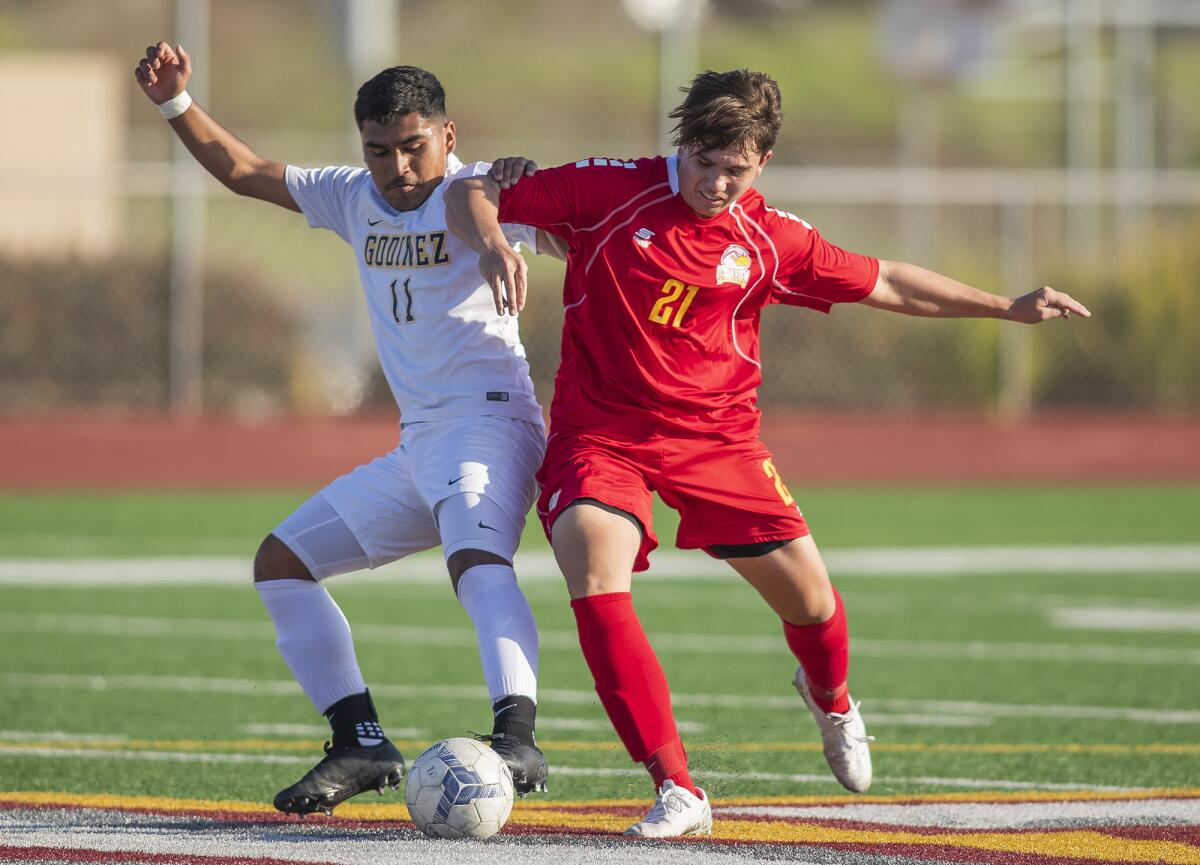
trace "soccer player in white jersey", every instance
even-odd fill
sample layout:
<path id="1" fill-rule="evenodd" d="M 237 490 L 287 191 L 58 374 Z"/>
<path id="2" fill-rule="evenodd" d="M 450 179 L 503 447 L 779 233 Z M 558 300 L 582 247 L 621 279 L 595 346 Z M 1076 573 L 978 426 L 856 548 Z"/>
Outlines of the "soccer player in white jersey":
<path id="1" fill-rule="evenodd" d="M 381 365 L 401 411 L 401 442 L 395 450 L 340 477 L 305 502 L 264 539 L 254 560 L 254 583 L 274 623 L 279 651 L 316 709 L 328 718 L 333 732 L 323 760 L 274 799 L 278 810 L 301 815 L 331 808 L 361 791 L 397 787 L 405 767 L 402 756 L 385 735 L 358 665 L 347 619 L 319 581 L 333 575 L 374 567 L 441 544 L 452 583 L 474 626 L 494 715 L 491 745 L 511 766 L 518 794 L 546 788 L 547 762 L 534 741 L 538 637 L 532 612 L 517 583 L 511 561 L 536 490 L 534 475 L 544 452 L 544 428 L 514 316 L 496 305 L 477 268 L 477 255 L 446 230 L 443 194 L 450 179 L 488 170 L 483 163 L 465 166 L 455 157 L 456 127 L 446 116 L 443 87 L 431 73 L 414 67 L 387 68 L 359 88 L 354 108 L 367 168 L 337 167 L 309 170 L 263 159 L 192 101 L 184 89 L 192 69 L 187 51 L 161 42 L 149 48 L 134 73 L 138 82 L 200 164 L 232 191 L 303 213 L 312 227 L 331 229 L 354 249 Z M 553 240 L 528 228 L 511 226 L 509 241 L 554 248 Z"/>

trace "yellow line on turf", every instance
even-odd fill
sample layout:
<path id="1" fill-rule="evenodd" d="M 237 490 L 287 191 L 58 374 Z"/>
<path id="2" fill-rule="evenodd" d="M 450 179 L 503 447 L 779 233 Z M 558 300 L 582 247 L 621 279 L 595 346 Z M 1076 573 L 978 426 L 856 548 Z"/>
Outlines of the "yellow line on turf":
<path id="1" fill-rule="evenodd" d="M 973 754 L 1042 754 L 1049 753 L 1099 755 L 1200 755 L 1200 744 L 1145 744 L 1123 745 L 1099 743 L 1005 743 L 985 744 L 931 743 L 874 743 L 870 749 L 875 753 L 950 753 Z M 688 743 L 688 751 L 739 752 L 819 752 L 822 746 L 820 742 L 705 743 Z M 544 751 L 565 751 L 622 750 L 619 743 L 594 743 L 578 741 L 551 741 L 538 743 Z"/>
<path id="2" fill-rule="evenodd" d="M 807 823 L 797 824 L 751 821 L 719 820 L 714 822 L 713 838 L 726 840 L 770 842 L 896 845 L 937 846 L 1119 862 L 1173 863 L 1177 865 L 1200 865 L 1200 848 L 1181 843 L 1130 839 L 1087 830 L 1050 832 L 969 832 L 949 834 L 926 834 L 906 831 L 854 830 L 821 826 Z"/>
<path id="3" fill-rule="evenodd" d="M 106 809 L 141 809 L 161 811 L 268 813 L 274 810 L 272 806 L 260 803 L 230 800 L 210 800 L 152 796 L 139 796 L 108 794 L 73 794 L 45 791 L 0 792 L 0 800 L 10 801 L 31 805 L 76 807 Z"/>
<path id="4" fill-rule="evenodd" d="M 1067 754 L 1112 756 L 1135 755 L 1200 756 L 1200 743 L 1158 744 L 1054 743 L 877 743 L 872 746 L 873 753 L 1022 755 L 1031 754 Z M 76 740 L 32 741 L 4 743 L 9 750 L 35 750 L 48 747 L 119 751 L 123 750 L 269 752 L 273 751 L 316 752 L 314 740 L 240 739 L 236 740 L 144 740 L 84 741 Z M 736 753 L 779 752 L 820 752 L 820 742 L 706 743 L 688 744 L 689 750 Z M 623 748 L 619 742 L 564 741 L 539 741 L 543 751 L 618 752 Z M 431 743 L 412 740 L 394 740 L 398 747 L 409 750 L 422 750 Z"/>
<path id="5" fill-rule="evenodd" d="M 1047 801 L 1052 802 L 1093 801 L 1125 801 L 1164 798 L 1200 799 L 1200 788 L 1161 788 L 1129 791 L 1083 791 L 977 792 L 916 794 L 729 797 L 715 803 L 722 807 L 828 805 L 859 804 L 896 804 Z M 99 808 L 140 809 L 159 811 L 182 811 L 274 813 L 275 809 L 269 804 L 236 800 L 217 800 L 101 793 L 70 793 L 54 791 L 0 791 L 0 800 L 35 805 L 54 805 Z M 539 800 L 519 799 L 514 802 L 514 813 L 530 813 L 569 810 L 642 807 L 648 799 L 640 797 L 632 799 Z M 349 816 L 353 813 L 368 814 L 377 819 L 408 819 L 395 816 L 404 810 L 403 806 L 369 802 L 365 803 L 347 802 L 338 807 L 338 816 Z"/>
<path id="6" fill-rule="evenodd" d="M 877 795 L 787 796 L 725 797 L 718 802 L 722 806 L 792 806 L 858 804 L 1010 802 L 1048 801 L 1053 802 L 1076 801 L 1120 801 L 1165 798 L 1200 798 L 1200 788 L 1159 788 L 1153 789 L 1122 791 L 1101 790 L 1071 791 L 983 791 Z"/>

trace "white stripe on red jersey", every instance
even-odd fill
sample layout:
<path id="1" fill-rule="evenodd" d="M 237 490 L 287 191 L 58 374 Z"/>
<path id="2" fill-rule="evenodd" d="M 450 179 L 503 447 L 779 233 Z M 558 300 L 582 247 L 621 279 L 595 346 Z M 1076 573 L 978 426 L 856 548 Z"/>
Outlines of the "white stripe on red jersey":
<path id="1" fill-rule="evenodd" d="M 829 310 L 834 303 L 858 301 L 872 291 L 878 272 L 878 261 L 834 247 L 798 217 L 768 207 L 753 188 L 719 215 L 705 220 L 681 198 L 675 157 L 633 160 L 591 159 L 540 171 L 500 194 L 500 219 L 542 228 L 565 237 L 570 247 L 563 295 L 566 317 L 551 419 L 556 432 L 593 432 L 640 441 L 651 435 L 701 434 L 736 440 L 757 433 L 756 389 L 761 380 L 759 324 L 762 307 L 774 302 Z"/>

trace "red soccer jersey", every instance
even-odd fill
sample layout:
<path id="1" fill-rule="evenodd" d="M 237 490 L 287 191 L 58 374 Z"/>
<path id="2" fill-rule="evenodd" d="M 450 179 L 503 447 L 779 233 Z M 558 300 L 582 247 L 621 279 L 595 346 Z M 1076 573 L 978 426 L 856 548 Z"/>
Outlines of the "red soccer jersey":
<path id="1" fill-rule="evenodd" d="M 599 432 L 641 440 L 653 435 L 699 434 L 733 440 L 757 435 L 756 389 L 760 382 L 759 327 L 761 308 L 770 303 L 784 303 L 828 311 L 833 303 L 858 301 L 874 289 L 879 262 L 832 246 L 797 216 L 769 207 L 754 188 L 715 217 L 703 219 L 679 195 L 676 157 L 629 161 L 595 158 L 539 172 L 500 194 L 500 221 L 532 225 L 563 237 L 570 246 L 563 296 L 565 311 L 561 359 L 551 411 L 553 431 Z"/>

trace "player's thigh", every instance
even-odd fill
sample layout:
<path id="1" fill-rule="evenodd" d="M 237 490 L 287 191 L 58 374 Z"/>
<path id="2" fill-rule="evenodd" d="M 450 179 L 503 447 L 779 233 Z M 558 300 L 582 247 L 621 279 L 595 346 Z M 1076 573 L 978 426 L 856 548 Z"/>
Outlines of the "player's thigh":
<path id="1" fill-rule="evenodd" d="M 498 416 L 476 416 L 407 425 L 403 434 L 412 469 L 412 482 L 426 506 L 434 513 L 440 512 L 442 501 L 467 493 L 486 500 L 499 509 L 518 527 L 518 537 L 537 492 L 535 475 L 545 450 L 545 434 L 541 425 L 514 418 Z"/>
<path id="2" fill-rule="evenodd" d="M 653 480 L 662 500 L 681 513 L 676 545 L 682 548 L 700 548 L 719 558 L 725 557 L 714 552 L 713 547 L 723 545 L 742 545 L 791 540 L 809 534 L 808 526 L 796 503 L 775 470 L 769 451 L 757 440 L 715 443 L 702 440 L 675 440 L 666 445 L 662 472 Z"/>
<path id="3" fill-rule="evenodd" d="M 637 525 L 628 515 L 603 506 L 599 502 L 578 499 L 559 514 L 552 527 L 551 540 L 557 563 L 565 577 L 571 599 L 600 594 L 630 591 L 634 564 L 644 539 Z"/>
<path id="4" fill-rule="evenodd" d="M 256 581 L 285 578 L 322 580 L 327 577 L 368 567 L 367 556 L 361 544 L 332 505 L 320 492 L 304 502 L 278 525 L 260 548 L 255 564 Z"/>
<path id="5" fill-rule="evenodd" d="M 824 562 L 811 535 L 805 535 L 761 555 L 733 557 L 725 559 L 747 582 L 755 588 L 776 614 L 786 621 L 798 625 L 811 624 L 827 621 L 835 612 L 835 603 L 832 588 Z"/>
<path id="6" fill-rule="evenodd" d="M 560 559 L 560 565 L 570 581 L 573 573 L 599 564 L 590 553 L 585 555 L 581 547 L 589 543 L 594 534 L 592 523 L 607 523 L 598 514 L 586 515 L 596 510 L 624 521 L 628 526 L 612 525 L 624 537 L 630 529 L 639 540 L 631 566 L 633 572 L 647 569 L 649 554 L 659 545 L 653 530 L 652 499 L 645 464 L 653 456 L 634 444 L 613 442 L 596 436 L 552 436 L 538 477 L 542 490 L 537 505 L 538 516 Z M 573 516 L 560 531 L 559 524 L 568 513 L 585 504 L 590 508 Z M 562 534 L 570 526 L 571 535 Z M 585 525 L 575 525 L 585 520 L 590 521 Z"/>
<path id="7" fill-rule="evenodd" d="M 514 517 L 488 497 L 473 493 L 461 493 L 443 499 L 438 505 L 435 513 L 444 553 L 447 560 L 460 551 L 472 549 L 490 553 L 511 563 L 520 541 L 525 519 Z"/>
<path id="8" fill-rule="evenodd" d="M 417 552 L 437 546 L 440 542 L 433 514 L 414 485 L 409 468 L 411 458 L 403 446 L 338 478 L 319 493 L 330 505 L 362 548 L 364 557 L 357 567 L 375 568 Z M 335 572 L 343 573 L 356 568 L 343 567 Z"/>

